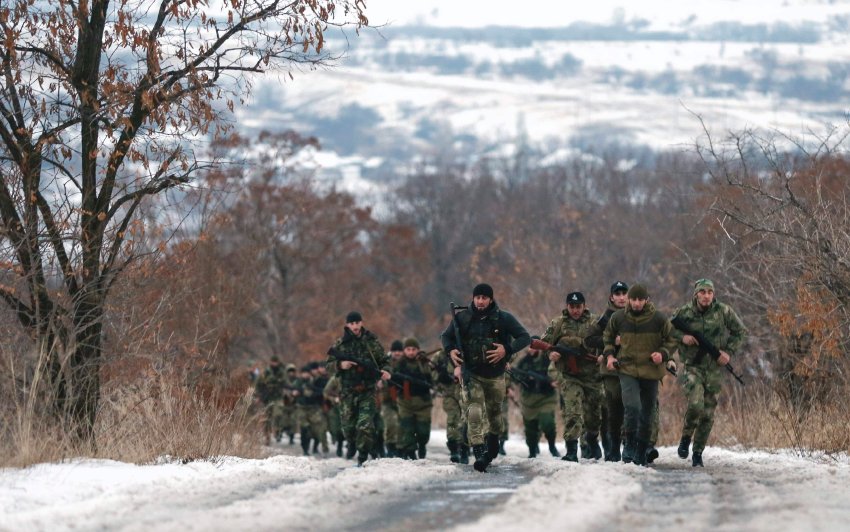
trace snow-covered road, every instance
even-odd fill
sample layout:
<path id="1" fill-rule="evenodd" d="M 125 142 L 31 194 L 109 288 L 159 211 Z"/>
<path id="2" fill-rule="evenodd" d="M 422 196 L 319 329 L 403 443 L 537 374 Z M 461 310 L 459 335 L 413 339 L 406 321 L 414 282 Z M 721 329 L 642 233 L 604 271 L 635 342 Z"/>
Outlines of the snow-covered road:
<path id="1" fill-rule="evenodd" d="M 675 448 L 665 448 L 654 469 L 606 463 L 569 464 L 549 456 L 527 461 L 524 446 L 518 438 L 508 443 L 509 456 L 496 459 L 491 472 L 481 476 L 468 467 L 449 464 L 441 433 L 435 432 L 427 461 L 406 462 L 398 459 L 371 461 L 360 469 L 337 457 L 324 459 L 283 454 L 260 460 L 227 458 L 212 462 L 139 466 L 109 461 L 84 460 L 60 464 L 44 464 L 21 470 L 0 469 L 0 530 L 446 530 L 512 530 L 531 526 L 536 529 L 605 530 L 639 529 L 644 530 L 835 530 L 850 527 L 850 466 L 846 460 L 832 461 L 798 458 L 786 453 L 745 452 L 710 448 L 705 451 L 706 469 L 695 469 L 675 456 Z M 288 454 L 293 449 L 285 446 L 277 449 Z"/>

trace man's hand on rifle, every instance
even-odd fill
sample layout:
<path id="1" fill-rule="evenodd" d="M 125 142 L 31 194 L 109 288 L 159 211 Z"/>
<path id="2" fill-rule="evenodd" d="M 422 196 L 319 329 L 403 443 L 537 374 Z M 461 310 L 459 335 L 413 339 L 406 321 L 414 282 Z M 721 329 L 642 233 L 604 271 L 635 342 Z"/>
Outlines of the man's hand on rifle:
<path id="1" fill-rule="evenodd" d="M 486 359 L 488 363 L 492 364 L 496 364 L 506 356 L 506 351 L 503 344 L 493 343 L 495 348 L 486 352 Z"/>
<path id="2" fill-rule="evenodd" d="M 674 374 L 677 372 L 677 366 L 676 361 L 671 359 L 667 362 L 666 366 L 667 370 Z"/>
<path id="3" fill-rule="evenodd" d="M 657 365 L 661 364 L 663 360 L 663 356 L 662 353 L 658 352 L 653 352 L 650 357 L 653 363 Z"/>
<path id="4" fill-rule="evenodd" d="M 453 371 L 453 375 L 455 379 L 458 383 L 462 382 L 462 370 L 460 366 L 456 366 Z"/>
<path id="5" fill-rule="evenodd" d="M 354 362 L 345 360 L 347 361 L 341 361 L 340 364 L 340 369 L 345 370 L 347 370 L 357 365 L 358 364 Z"/>
<path id="6" fill-rule="evenodd" d="M 695 337 L 691 335 L 685 334 L 682 339 L 682 343 L 687 346 L 694 346 L 699 345 L 699 343 Z"/>
<path id="7" fill-rule="evenodd" d="M 607 359 L 607 363 L 606 366 L 609 371 L 615 371 L 616 369 L 615 364 L 619 361 L 612 355 L 608 355 Z"/>
<path id="8" fill-rule="evenodd" d="M 551 351 L 549 354 L 549 360 L 552 362 L 557 362 L 561 359 L 561 354 L 556 351 Z"/>
<path id="9" fill-rule="evenodd" d="M 729 354 L 722 350 L 720 350 L 720 355 L 717 360 L 718 365 L 723 366 L 724 366 L 729 363 L 729 362 L 731 358 Z"/>
<path id="10" fill-rule="evenodd" d="M 387 371 L 385 370 L 381 370 L 381 379 L 384 381 L 386 381 L 390 379 L 391 378 L 391 374 Z"/>
<path id="11" fill-rule="evenodd" d="M 460 366 L 463 362 L 460 356 L 460 352 L 458 349 L 454 349 L 449 352 L 450 357 L 455 365 L 456 366 Z"/>

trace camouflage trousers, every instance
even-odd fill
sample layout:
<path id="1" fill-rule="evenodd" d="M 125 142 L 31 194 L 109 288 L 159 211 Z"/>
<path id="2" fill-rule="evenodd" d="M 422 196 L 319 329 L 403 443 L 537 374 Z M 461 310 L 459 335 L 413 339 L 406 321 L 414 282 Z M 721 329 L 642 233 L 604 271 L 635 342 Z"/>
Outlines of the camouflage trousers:
<path id="1" fill-rule="evenodd" d="M 327 421 L 322 406 L 318 405 L 312 405 L 308 406 L 298 406 L 298 418 L 301 431 L 302 440 L 312 438 L 320 442 L 322 447 L 322 451 L 328 453 L 327 426 Z M 302 441 L 302 447 L 308 443 Z"/>
<path id="2" fill-rule="evenodd" d="M 506 394 L 502 402 L 501 413 L 502 426 L 502 430 L 500 434 L 500 440 L 507 440 L 509 435 L 509 400 Z"/>
<path id="3" fill-rule="evenodd" d="M 454 442 L 465 443 L 464 430 L 465 423 L 463 413 L 461 391 L 460 386 L 455 385 L 445 389 L 442 400 L 442 407 L 446 415 L 447 433 L 447 441 Z"/>
<path id="4" fill-rule="evenodd" d="M 687 400 L 687 408 L 684 418 L 682 436 L 693 436 L 693 453 L 701 453 L 704 449 L 713 426 L 715 409 L 717 404 L 722 382 L 722 375 L 720 366 L 714 367 L 692 367 L 685 365 L 682 378 L 684 390 Z"/>
<path id="5" fill-rule="evenodd" d="M 557 407 L 557 396 L 555 393 L 548 395 L 533 393 L 524 393 L 522 396 L 522 413 L 526 442 L 530 449 L 540 441 L 541 432 L 549 439 L 554 441 L 556 429 L 555 420 L 555 411 Z"/>
<path id="6" fill-rule="evenodd" d="M 265 405 L 265 424 L 266 434 L 276 440 L 281 436 L 286 427 L 285 424 L 286 407 L 282 400 L 272 401 Z"/>
<path id="7" fill-rule="evenodd" d="M 344 436 L 347 441 L 354 444 L 357 451 L 365 454 L 374 448 L 376 426 L 375 419 L 379 412 L 377 406 L 373 389 L 362 392 L 347 392 L 342 394 L 340 405 L 340 414 Z"/>
<path id="8" fill-rule="evenodd" d="M 338 405 L 334 405 L 327 413 L 328 427 L 332 441 L 335 443 L 344 440 L 340 415 L 340 410 Z"/>
<path id="9" fill-rule="evenodd" d="M 381 417 L 383 418 L 384 428 L 384 442 L 387 446 L 392 445 L 397 445 L 399 442 L 399 412 L 397 404 L 384 402 L 381 406 Z"/>
<path id="10" fill-rule="evenodd" d="M 473 446 L 484 444 L 486 434 L 501 435 L 503 431 L 502 420 L 502 405 L 505 399 L 505 377 L 503 375 L 495 378 L 472 376 L 467 387 L 462 392 L 463 404 L 466 415 L 468 431 L 468 443 Z"/>
<path id="11" fill-rule="evenodd" d="M 577 440 L 585 432 L 599 433 L 601 421 L 602 388 L 597 376 L 587 377 L 579 377 L 561 374 L 560 389 L 563 400 L 562 409 L 562 417 L 564 424 L 563 436 L 566 441 Z"/>
<path id="12" fill-rule="evenodd" d="M 413 396 L 409 399 L 399 399 L 398 406 L 399 439 L 398 444 L 399 450 L 414 451 L 420 446 L 427 444 L 430 438 L 432 401 L 430 397 L 426 398 Z"/>

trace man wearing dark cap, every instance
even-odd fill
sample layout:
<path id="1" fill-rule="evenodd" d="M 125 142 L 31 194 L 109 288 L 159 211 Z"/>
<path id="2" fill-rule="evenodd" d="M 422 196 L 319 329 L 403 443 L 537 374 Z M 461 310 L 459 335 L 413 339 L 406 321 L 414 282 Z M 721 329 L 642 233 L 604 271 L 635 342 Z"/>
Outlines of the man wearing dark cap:
<path id="1" fill-rule="evenodd" d="M 672 326 L 666 316 L 650 302 L 648 290 L 642 284 L 634 284 L 627 292 L 628 301 L 626 307 L 613 313 L 603 334 L 604 354 L 608 370 L 612 371 L 618 366 L 624 409 L 624 429 L 626 440 L 622 461 L 632 461 L 637 465 L 647 465 L 647 453 L 652 430 L 652 418 L 657 402 L 658 383 L 665 375 L 665 364 L 669 362 L 677 344 L 672 332 Z"/>
<path id="2" fill-rule="evenodd" d="M 431 390 L 433 381 L 431 369 L 417 339 L 409 336 L 404 342 L 404 356 L 395 367 L 392 380 L 400 385 L 398 400 L 399 429 L 399 441 L 400 457 L 407 459 L 426 458 L 426 445 L 430 438 L 432 405 Z"/>
<path id="3" fill-rule="evenodd" d="M 623 419 L 623 405 L 619 377 L 616 371 L 609 371 L 601 354 L 604 347 L 602 335 L 613 313 L 626 307 L 628 285 L 621 281 L 617 281 L 611 285 L 607 309 L 591 327 L 585 343 L 588 348 L 599 354 L 599 365 L 603 391 L 603 397 L 601 423 L 601 438 L 606 461 L 621 461 L 621 438 Z M 615 339 L 617 351 L 619 348 L 619 339 Z"/>
<path id="4" fill-rule="evenodd" d="M 673 333 L 679 341 L 679 356 L 684 365 L 682 379 L 684 383 L 684 390 L 688 400 L 678 452 L 683 459 L 688 457 L 690 444 L 693 437 L 693 447 L 692 466 L 703 467 L 702 454 L 713 425 L 715 409 L 722 382 L 722 367 L 739 351 L 745 340 L 746 329 L 735 311 L 728 305 L 715 299 L 714 283 L 707 278 L 695 281 L 692 300 L 675 311 L 673 317 L 681 319 L 690 330 L 700 333 L 710 342 L 720 350 L 720 357 L 716 361 L 700 350 L 699 342 L 692 336 L 677 330 Z"/>
<path id="5" fill-rule="evenodd" d="M 381 414 L 384 424 L 384 440 L 387 451 L 387 457 L 391 458 L 398 456 L 399 431 L 398 404 L 398 389 L 387 382 L 381 381 L 378 384 L 381 397 Z M 403 355 L 404 346 L 401 340 L 394 340 L 391 344 L 389 353 L 391 372 L 392 373 Z"/>
<path id="6" fill-rule="evenodd" d="M 390 376 L 389 358 L 375 335 L 364 327 L 361 314 L 355 311 L 348 313 L 342 337 L 338 339 L 329 351 L 327 363 L 328 370 L 339 375 L 341 386 L 340 415 L 346 440 L 355 445 L 349 445 L 348 458 L 352 458 L 356 449 L 359 466 L 367 460 L 375 442 L 375 418 L 377 413 L 376 392 L 377 379 L 388 380 Z M 337 356 L 359 360 L 338 360 Z"/>
<path id="7" fill-rule="evenodd" d="M 498 307 L 492 287 L 483 283 L 474 287 L 472 304 L 467 308 L 460 311 L 441 335 L 443 349 L 448 353 L 455 367 L 454 372 L 455 378 L 462 382 L 462 391 L 468 426 L 468 439 L 475 457 L 474 468 L 480 472 L 484 471 L 499 453 L 499 436 L 502 431 L 501 407 L 505 397 L 505 365 L 515 353 L 527 347 L 531 341 L 530 335 L 514 316 Z M 461 346 L 456 343 L 455 326 L 459 334 Z"/>
<path id="8" fill-rule="evenodd" d="M 587 309 L 584 295 L 580 292 L 572 292 L 566 295 L 566 306 L 559 315 L 551 321 L 542 337 L 545 342 L 570 348 L 577 354 L 565 356 L 555 351 L 549 352 L 549 358 L 552 363 L 549 370 L 551 378 L 559 383 L 562 399 L 562 417 L 564 424 L 564 438 L 566 442 L 566 452 L 562 460 L 578 462 L 578 440 L 584 430 L 588 455 L 583 454 L 582 458 L 599 460 L 602 456 L 598 438 L 600 426 L 602 391 L 596 359 L 590 354 L 585 344 L 585 340 L 596 320 L 593 314 Z"/>

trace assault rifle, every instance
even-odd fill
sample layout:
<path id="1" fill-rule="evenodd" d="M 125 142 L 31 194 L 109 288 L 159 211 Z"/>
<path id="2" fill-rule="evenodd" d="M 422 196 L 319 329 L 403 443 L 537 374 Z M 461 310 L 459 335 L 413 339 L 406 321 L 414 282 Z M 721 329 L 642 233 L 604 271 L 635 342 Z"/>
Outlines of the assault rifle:
<path id="1" fill-rule="evenodd" d="M 681 318 L 677 316 L 671 320 L 671 324 L 680 331 L 693 337 L 697 340 L 699 347 L 697 358 L 697 362 L 707 353 L 711 356 L 713 360 L 717 361 L 720 356 L 720 350 L 702 334 L 689 327 Z M 737 374 L 731 364 L 728 363 L 724 366 L 729 372 L 741 385 L 745 385 L 741 375 Z"/>
<path id="2" fill-rule="evenodd" d="M 469 308 L 468 306 L 459 306 L 452 302 L 449 305 L 452 313 L 452 323 L 456 344 L 455 348 L 459 351 L 460 357 L 463 362 L 461 365 L 461 384 L 467 396 L 469 391 L 468 388 L 470 377 L 468 366 L 465 353 L 463 351 L 460 327 L 457 317 L 457 311 L 461 310 L 465 310 Z"/>
<path id="3" fill-rule="evenodd" d="M 516 367 L 512 367 L 511 370 L 515 375 L 512 375 L 512 377 L 520 382 L 525 388 L 530 389 L 534 387 L 535 383 L 539 383 L 550 386 L 552 381 L 549 376 L 533 370 L 524 370 Z M 516 374 L 529 380 L 524 382 L 520 380 L 516 379 Z"/>
<path id="4" fill-rule="evenodd" d="M 337 348 L 332 346 L 328 351 L 327 354 L 339 362 L 347 361 L 355 363 L 367 373 L 367 376 L 374 376 L 377 381 L 381 376 L 381 369 L 377 367 L 376 363 L 371 360 L 348 354 L 341 352 Z"/>
<path id="5" fill-rule="evenodd" d="M 529 347 L 533 349 L 545 351 L 555 351 L 563 356 L 572 357 L 588 361 L 597 362 L 597 357 L 596 356 L 578 349 L 559 344 L 551 344 L 539 339 L 533 339 Z"/>
<path id="6" fill-rule="evenodd" d="M 415 385 L 425 387 L 429 389 L 429 390 L 433 388 L 433 384 L 429 382 L 407 374 L 396 371 L 392 373 L 392 377 L 390 380 L 394 385 L 396 384 L 402 387 L 402 383 L 396 380 L 396 377 L 402 381 L 407 381 Z"/>

